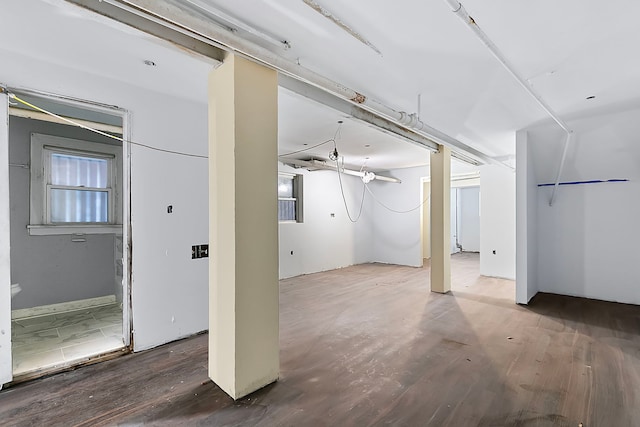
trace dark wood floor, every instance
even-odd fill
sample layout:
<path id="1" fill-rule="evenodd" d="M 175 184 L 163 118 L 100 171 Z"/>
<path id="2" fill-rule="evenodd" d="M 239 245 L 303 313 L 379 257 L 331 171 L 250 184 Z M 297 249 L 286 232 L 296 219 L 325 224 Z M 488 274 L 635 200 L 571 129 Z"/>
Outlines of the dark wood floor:
<path id="1" fill-rule="evenodd" d="M 447 295 L 429 293 L 428 270 L 385 265 L 363 265 L 281 281 L 281 380 L 235 403 L 207 378 L 207 335 L 202 335 L 144 352 L 27 383 L 0 392 L 0 425 L 88 425 L 337 426 L 391 425 L 406 426 L 568 426 L 640 426 L 640 307 L 540 294 L 529 307 L 515 306 L 513 281 L 478 277 L 477 254 L 453 256 L 454 291 Z"/>

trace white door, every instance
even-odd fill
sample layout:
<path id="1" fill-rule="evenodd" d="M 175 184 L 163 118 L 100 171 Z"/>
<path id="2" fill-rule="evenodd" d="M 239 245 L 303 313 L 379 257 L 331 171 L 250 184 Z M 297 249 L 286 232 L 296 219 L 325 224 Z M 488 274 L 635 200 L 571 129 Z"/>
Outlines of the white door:
<path id="1" fill-rule="evenodd" d="M 8 133 L 8 96 L 3 91 L 0 95 L 0 387 L 12 380 L 11 330 L 11 290 L 10 259 L 10 218 L 9 195 L 9 172 Z"/>

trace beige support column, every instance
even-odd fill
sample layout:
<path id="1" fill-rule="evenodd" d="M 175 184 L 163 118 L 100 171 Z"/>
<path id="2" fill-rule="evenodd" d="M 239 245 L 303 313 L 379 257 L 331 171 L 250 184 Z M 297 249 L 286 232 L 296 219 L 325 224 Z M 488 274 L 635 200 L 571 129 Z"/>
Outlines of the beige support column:
<path id="1" fill-rule="evenodd" d="M 451 192 L 450 173 L 451 153 L 449 148 L 440 145 L 437 153 L 432 153 L 430 160 L 431 192 L 431 269 L 430 273 L 431 279 L 431 291 L 441 293 L 449 292 L 451 287 L 450 261 L 451 247 L 450 216 L 450 196 Z"/>
<path id="2" fill-rule="evenodd" d="M 209 305 L 209 377 L 235 400 L 277 380 L 279 373 L 279 316 L 277 186 L 277 72 L 237 56 L 228 55 L 223 64 L 209 75 L 209 214 L 210 220 Z"/>

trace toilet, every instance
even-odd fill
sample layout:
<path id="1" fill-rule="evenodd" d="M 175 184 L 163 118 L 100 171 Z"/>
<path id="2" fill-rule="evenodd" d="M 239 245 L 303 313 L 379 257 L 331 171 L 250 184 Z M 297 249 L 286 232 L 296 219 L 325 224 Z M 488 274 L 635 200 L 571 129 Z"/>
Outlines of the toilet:
<path id="1" fill-rule="evenodd" d="M 19 284 L 12 284 L 11 287 L 11 296 L 12 298 L 22 290 Z"/>

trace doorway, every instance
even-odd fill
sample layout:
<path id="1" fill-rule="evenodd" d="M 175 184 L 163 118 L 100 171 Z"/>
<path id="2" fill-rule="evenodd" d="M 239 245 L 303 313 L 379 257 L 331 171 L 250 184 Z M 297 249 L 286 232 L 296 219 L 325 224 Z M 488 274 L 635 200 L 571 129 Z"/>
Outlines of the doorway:
<path id="1" fill-rule="evenodd" d="M 91 128 L 119 138 L 126 134 L 126 112 L 113 108 L 30 92 L 15 93 L 20 98 L 9 105 L 8 153 L 10 218 L 11 324 L 11 367 L 14 382 L 40 376 L 128 349 L 130 342 L 128 243 L 128 183 L 127 144 L 87 129 Z M 83 128 L 38 110 L 47 111 L 81 124 Z"/>
<path id="2" fill-rule="evenodd" d="M 451 192 L 451 253 L 454 254 L 463 252 L 480 253 L 480 186 L 461 186 L 459 187 L 452 187 Z"/>
<path id="3" fill-rule="evenodd" d="M 458 284 L 462 283 L 466 285 L 477 278 L 480 274 L 480 183 L 479 172 L 451 175 L 450 212 L 450 227 L 451 269 L 452 279 Z M 422 243 L 423 265 L 428 266 L 431 255 L 430 193 L 430 178 L 422 178 L 422 198 L 430 202 L 424 204 L 422 211 Z"/>

